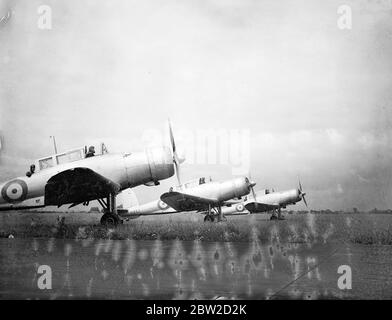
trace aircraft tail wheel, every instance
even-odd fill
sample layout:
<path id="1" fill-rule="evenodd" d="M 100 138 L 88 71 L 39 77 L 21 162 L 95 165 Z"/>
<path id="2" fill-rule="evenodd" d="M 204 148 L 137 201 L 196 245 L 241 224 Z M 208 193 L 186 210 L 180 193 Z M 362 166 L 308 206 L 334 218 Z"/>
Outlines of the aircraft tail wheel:
<path id="1" fill-rule="evenodd" d="M 100 223 L 105 226 L 108 227 L 116 227 L 120 222 L 121 224 L 121 220 L 117 215 L 106 213 L 101 217 Z"/>

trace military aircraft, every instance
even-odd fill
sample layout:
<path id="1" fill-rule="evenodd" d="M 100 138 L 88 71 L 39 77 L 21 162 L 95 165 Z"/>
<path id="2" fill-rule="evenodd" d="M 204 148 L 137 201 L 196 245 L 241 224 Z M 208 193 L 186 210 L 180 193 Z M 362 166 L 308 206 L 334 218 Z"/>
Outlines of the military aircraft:
<path id="1" fill-rule="evenodd" d="M 242 197 L 249 194 L 256 183 L 250 181 L 247 177 L 239 177 L 220 182 L 206 182 L 203 178 L 199 179 L 199 183 L 196 185 L 185 187 L 182 185 L 165 193 L 160 196 L 160 200 L 157 200 L 128 209 L 128 213 L 122 213 L 123 217 L 136 218 L 145 215 L 157 215 L 188 211 L 196 211 L 205 213 L 204 221 L 220 221 L 224 220 L 224 215 L 222 211 L 222 206 L 235 204 L 240 202 Z"/>
<path id="2" fill-rule="evenodd" d="M 186 189 L 180 192 L 174 191 L 167 192 L 161 195 L 160 199 L 165 203 L 178 212 L 187 211 L 194 211 L 205 212 L 206 214 L 204 221 L 214 221 L 216 217 L 218 222 L 224 220 L 224 215 L 222 211 L 222 206 L 238 203 L 242 196 L 249 194 L 255 185 L 255 183 L 250 181 L 247 177 L 240 177 L 220 182 L 213 182 L 203 183 L 190 189 Z"/>
<path id="3" fill-rule="evenodd" d="M 26 176 L 16 178 L 0 184 L 0 210 L 10 210 L 25 209 L 33 207 L 42 207 L 54 205 L 59 207 L 66 204 L 73 206 L 80 204 L 86 204 L 90 201 L 97 200 L 104 209 L 104 213 L 101 219 L 101 224 L 114 226 L 123 221 L 118 214 L 116 203 L 116 196 L 123 190 L 141 185 L 153 186 L 158 185 L 160 181 L 173 176 L 175 169 L 180 164 L 180 160 L 175 150 L 168 147 L 148 148 L 144 152 L 126 153 L 110 153 L 106 152 L 86 158 L 87 150 L 81 148 L 68 152 L 57 154 L 38 160 L 36 165 L 32 165 Z M 41 199 L 43 203 L 38 203 L 28 206 L 23 205 L 27 199 Z"/>
<path id="4" fill-rule="evenodd" d="M 134 205 L 127 209 L 127 214 L 128 218 L 137 218 L 141 216 L 170 214 L 178 212 L 178 211 L 171 207 L 166 203 L 160 199 L 146 203 Z M 205 177 L 201 177 L 201 178 L 188 181 L 178 186 L 172 187 L 169 189 L 172 191 L 181 191 L 185 189 L 191 189 L 199 184 L 205 183 Z"/>
<path id="5" fill-rule="evenodd" d="M 213 222 L 216 219 L 221 222 L 224 218 L 221 210 L 222 206 L 234 204 L 239 202 L 243 196 L 248 195 L 255 185 L 255 183 L 250 181 L 247 177 L 240 177 L 221 182 L 214 182 L 210 181 L 206 182 L 205 178 L 199 178 L 197 185 L 192 182 L 182 184 L 180 176 L 180 166 L 176 164 L 176 175 L 178 182 L 178 186 L 161 195 L 159 200 L 155 200 L 151 202 L 129 208 L 128 211 L 122 210 L 121 214 L 123 217 L 136 218 L 142 215 L 150 215 L 167 214 L 186 211 L 198 211 L 206 214 L 204 220 Z M 179 164 L 182 163 L 177 154 L 171 126 L 169 121 L 169 127 L 173 153 L 175 156 L 175 162 Z"/>
<path id="6" fill-rule="evenodd" d="M 252 192 L 252 198 L 247 199 L 244 201 L 235 205 L 222 207 L 223 214 L 228 215 L 240 215 L 252 213 L 257 213 L 273 211 L 271 218 L 271 220 L 283 220 L 281 212 L 281 208 L 286 208 L 287 205 L 295 204 L 300 201 L 303 200 L 307 207 L 306 197 L 305 199 L 306 192 L 303 192 L 301 183 L 299 180 L 299 185 L 297 189 L 293 189 L 279 192 L 270 192 L 267 188 L 263 193 L 259 192 Z"/>

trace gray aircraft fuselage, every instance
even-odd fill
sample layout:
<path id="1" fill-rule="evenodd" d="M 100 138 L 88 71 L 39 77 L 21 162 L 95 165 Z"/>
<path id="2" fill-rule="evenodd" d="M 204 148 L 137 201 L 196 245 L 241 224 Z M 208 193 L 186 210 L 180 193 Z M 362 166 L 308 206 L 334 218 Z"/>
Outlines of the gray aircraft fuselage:
<path id="1" fill-rule="evenodd" d="M 120 186 L 120 190 L 154 182 L 168 178 L 174 175 L 173 156 L 169 147 L 147 149 L 144 152 L 109 154 L 100 155 L 71 162 L 57 165 L 43 170 L 33 174 L 29 177 L 25 176 L 15 178 L 0 184 L 0 208 L 12 208 L 27 199 L 45 196 L 45 187 L 49 179 L 60 172 L 74 168 L 87 168 L 112 181 Z"/>

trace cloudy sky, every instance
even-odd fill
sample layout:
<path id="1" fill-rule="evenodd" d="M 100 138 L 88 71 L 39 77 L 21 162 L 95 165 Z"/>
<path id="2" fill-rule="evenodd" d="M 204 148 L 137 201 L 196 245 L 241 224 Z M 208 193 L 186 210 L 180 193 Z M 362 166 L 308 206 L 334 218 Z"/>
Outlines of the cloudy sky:
<path id="1" fill-rule="evenodd" d="M 198 137 L 207 131 L 244 134 L 236 150 L 249 159 L 249 169 L 259 189 L 270 187 L 280 190 L 296 187 L 299 176 L 306 191 L 311 208 L 346 209 L 356 207 L 364 210 L 392 207 L 392 176 L 390 168 L 392 161 L 392 3 L 388 1 L 268 1 L 254 0 L 112 1 L 44 1 L 52 10 L 52 29 L 39 29 L 41 0 L 0 0 L 0 132 L 2 139 L 0 154 L 0 181 L 24 174 L 32 160 L 52 153 L 51 135 L 55 135 L 60 151 L 104 140 L 110 151 L 141 151 L 150 132 L 166 134 L 166 119 L 171 118 L 180 149 L 190 160 L 183 168 L 184 180 L 204 175 L 220 180 L 233 176 L 233 163 L 208 164 L 195 160 L 194 154 L 210 147 L 196 142 Z M 141 202 L 155 199 L 175 180 L 169 180 L 157 188 L 138 187 L 136 191 Z M 352 9 L 352 28 L 343 30 L 338 27 L 338 8 L 344 3 Z"/>

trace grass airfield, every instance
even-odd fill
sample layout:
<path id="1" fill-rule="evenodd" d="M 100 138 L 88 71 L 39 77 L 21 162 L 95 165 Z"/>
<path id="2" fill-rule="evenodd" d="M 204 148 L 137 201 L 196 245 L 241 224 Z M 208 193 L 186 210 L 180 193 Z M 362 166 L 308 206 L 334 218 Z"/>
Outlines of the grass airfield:
<path id="1" fill-rule="evenodd" d="M 167 215 L 139 217 L 128 221 L 114 229 L 107 229 L 101 226 L 99 222 L 102 213 L 82 213 L 34 212 L 10 212 L 0 214 L 0 237 L 31 238 L 99 239 L 128 240 L 188 240 L 237 242 L 251 242 L 255 240 L 266 243 L 276 240 L 285 243 L 312 243 L 343 242 L 361 244 L 377 244 L 388 245 L 392 244 L 392 215 L 360 213 L 356 214 L 294 214 L 286 215 L 286 221 L 269 221 L 270 214 L 255 214 L 244 216 L 228 216 L 227 221 L 218 223 L 207 223 L 202 220 L 204 216 L 198 213 L 179 213 Z M 58 217 L 65 217 L 64 225 L 58 224 Z"/>

